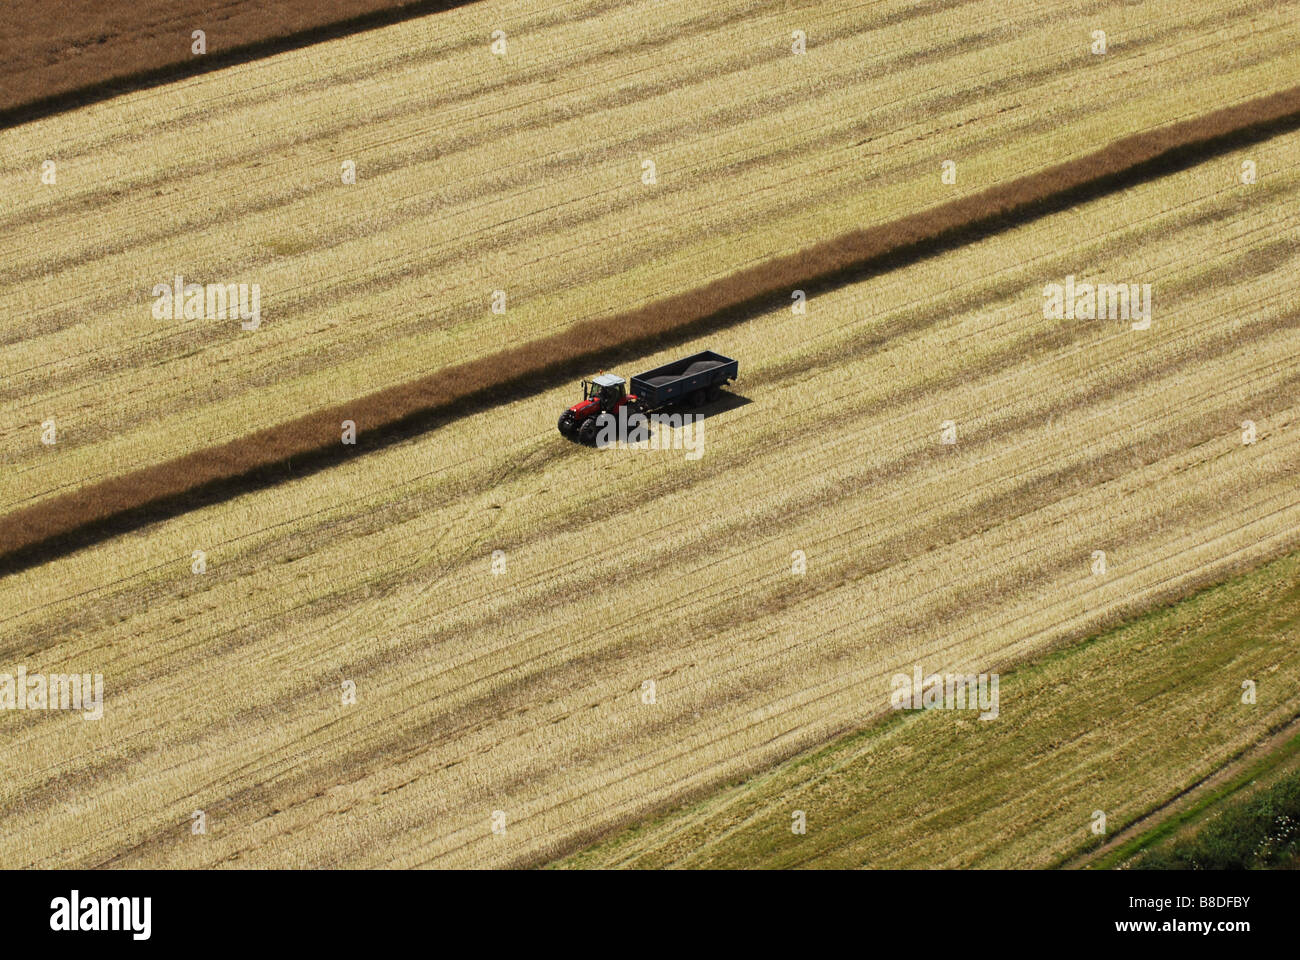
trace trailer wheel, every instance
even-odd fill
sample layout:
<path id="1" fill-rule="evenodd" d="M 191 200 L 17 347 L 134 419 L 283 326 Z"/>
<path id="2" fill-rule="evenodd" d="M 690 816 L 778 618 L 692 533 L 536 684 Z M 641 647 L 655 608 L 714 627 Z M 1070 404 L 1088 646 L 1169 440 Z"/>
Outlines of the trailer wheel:
<path id="1" fill-rule="evenodd" d="M 694 392 L 690 395 L 689 402 L 692 407 L 700 407 L 705 401 L 705 391 L 701 389 Z"/>
<path id="2" fill-rule="evenodd" d="M 579 439 L 584 443 L 590 443 L 594 442 L 597 430 L 597 425 L 595 417 L 589 417 L 584 421 L 579 429 Z"/>
<path id="3" fill-rule="evenodd" d="M 721 395 L 721 388 L 718 386 L 713 386 L 708 389 L 706 395 L 708 401 L 713 402 L 719 399 Z"/>

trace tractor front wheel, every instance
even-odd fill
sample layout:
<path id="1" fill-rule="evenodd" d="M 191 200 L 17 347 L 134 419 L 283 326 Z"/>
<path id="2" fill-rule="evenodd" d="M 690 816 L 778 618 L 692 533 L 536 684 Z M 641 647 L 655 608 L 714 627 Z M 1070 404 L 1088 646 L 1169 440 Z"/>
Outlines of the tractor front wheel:
<path id="1" fill-rule="evenodd" d="M 575 418 L 572 411 L 565 411 L 560 417 L 558 423 L 558 429 L 561 434 L 567 437 L 571 436 L 575 429 Z"/>

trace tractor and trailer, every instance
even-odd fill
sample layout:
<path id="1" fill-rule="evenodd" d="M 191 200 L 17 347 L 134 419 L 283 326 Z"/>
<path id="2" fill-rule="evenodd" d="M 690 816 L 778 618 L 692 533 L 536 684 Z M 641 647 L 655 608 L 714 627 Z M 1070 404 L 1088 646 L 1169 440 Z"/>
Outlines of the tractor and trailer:
<path id="1" fill-rule="evenodd" d="M 559 433 L 586 443 L 593 443 L 604 416 L 618 417 L 621 409 L 627 407 L 626 417 L 635 414 L 646 415 L 679 405 L 700 406 L 705 402 L 717 399 L 723 386 L 737 378 L 738 361 L 711 351 L 703 351 L 631 377 L 631 391 L 623 377 L 603 373 L 589 381 L 582 381 L 583 399 L 564 411 L 558 422 Z"/>

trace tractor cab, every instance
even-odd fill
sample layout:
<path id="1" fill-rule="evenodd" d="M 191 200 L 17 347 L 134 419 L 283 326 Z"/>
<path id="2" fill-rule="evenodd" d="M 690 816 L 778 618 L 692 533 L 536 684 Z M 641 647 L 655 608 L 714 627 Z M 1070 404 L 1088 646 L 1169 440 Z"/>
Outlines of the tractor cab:
<path id="1" fill-rule="evenodd" d="M 584 442 L 591 442 L 596 436 L 599 418 L 603 415 L 616 415 L 620 407 L 634 399 L 627 396 L 626 381 L 620 376 L 602 373 L 589 381 L 582 380 L 583 399 L 569 407 L 561 416 L 558 423 L 559 432 L 567 436 L 576 436 Z"/>
<path id="2" fill-rule="evenodd" d="M 601 374 L 589 381 L 583 380 L 584 401 L 597 400 L 602 411 L 612 411 L 626 395 L 626 381 L 621 377 L 610 374 Z"/>

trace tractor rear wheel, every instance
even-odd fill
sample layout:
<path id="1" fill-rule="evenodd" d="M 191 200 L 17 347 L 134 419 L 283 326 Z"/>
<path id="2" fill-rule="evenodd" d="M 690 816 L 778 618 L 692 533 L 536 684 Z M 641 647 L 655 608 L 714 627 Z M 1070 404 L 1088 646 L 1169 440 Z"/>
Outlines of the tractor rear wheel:
<path id="1" fill-rule="evenodd" d="M 597 423 L 595 417 L 588 417 L 582 424 L 578 431 L 579 439 L 584 443 L 590 443 L 594 442 L 597 431 Z"/>

